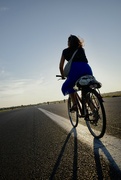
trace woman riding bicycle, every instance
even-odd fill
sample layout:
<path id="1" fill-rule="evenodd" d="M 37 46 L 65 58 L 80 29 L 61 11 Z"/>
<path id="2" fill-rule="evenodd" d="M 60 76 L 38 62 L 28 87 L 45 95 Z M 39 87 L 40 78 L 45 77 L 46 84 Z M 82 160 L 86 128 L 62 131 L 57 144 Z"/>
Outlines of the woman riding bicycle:
<path id="1" fill-rule="evenodd" d="M 81 76 L 88 75 L 93 75 L 91 68 L 88 63 L 88 61 L 86 57 L 85 52 L 83 48 L 83 43 L 79 38 L 74 35 L 70 35 L 68 39 L 68 48 L 64 49 L 62 52 L 62 54 L 59 66 L 62 77 L 64 80 L 64 66 L 65 60 L 69 61 L 73 55 L 76 50 L 77 50 L 76 54 L 74 56 L 71 66 L 71 68 L 66 80 L 65 81 L 62 86 L 62 91 L 64 95 L 64 96 L 68 94 L 69 94 L 72 100 L 73 104 L 71 111 L 76 110 L 77 108 L 75 94 L 75 90 L 72 88 L 74 87 L 76 82 Z"/>

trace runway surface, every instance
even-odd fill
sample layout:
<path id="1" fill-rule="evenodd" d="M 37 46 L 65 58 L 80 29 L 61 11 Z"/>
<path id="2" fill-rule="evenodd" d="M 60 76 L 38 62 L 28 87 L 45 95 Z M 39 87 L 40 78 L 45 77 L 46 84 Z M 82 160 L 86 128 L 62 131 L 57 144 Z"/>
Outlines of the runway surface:
<path id="1" fill-rule="evenodd" d="M 121 113 L 120 107 L 121 99 L 119 98 L 113 98 L 105 100 L 105 105 L 107 117 L 107 122 L 108 124 L 106 134 L 100 141 L 94 139 L 91 135 L 86 132 L 86 130 L 80 122 L 77 129 L 73 129 L 69 122 L 67 114 L 66 103 L 61 103 L 37 106 L 33 107 L 28 107 L 10 111 L 2 112 L 0 114 L 0 179 L 9 180 L 32 180 L 41 179 L 45 180 L 50 179 L 84 179 L 90 179 L 94 180 L 99 179 L 121 179 L 121 166 L 120 162 L 121 156 L 119 152 L 120 150 L 120 144 L 121 135 L 120 137 Z M 56 121 L 55 123 L 54 118 Z"/>

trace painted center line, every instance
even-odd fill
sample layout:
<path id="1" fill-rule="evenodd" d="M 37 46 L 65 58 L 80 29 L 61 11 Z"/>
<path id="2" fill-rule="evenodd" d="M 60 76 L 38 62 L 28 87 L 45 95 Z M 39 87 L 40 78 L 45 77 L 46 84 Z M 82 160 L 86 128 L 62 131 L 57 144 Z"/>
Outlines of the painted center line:
<path id="1" fill-rule="evenodd" d="M 99 153 L 104 156 L 105 159 L 109 161 L 109 163 L 120 171 L 121 169 L 121 139 L 119 139 L 115 137 L 108 135 L 105 134 L 104 137 L 99 140 L 94 138 L 90 133 L 87 127 L 79 123 L 76 129 L 78 134 L 78 139 L 84 142 L 92 148 L 94 149 L 94 151 Z M 44 109 L 40 108 L 38 108 L 38 109 L 51 119 L 68 132 L 72 129 L 72 126 L 69 120 L 65 118 L 50 112 Z"/>

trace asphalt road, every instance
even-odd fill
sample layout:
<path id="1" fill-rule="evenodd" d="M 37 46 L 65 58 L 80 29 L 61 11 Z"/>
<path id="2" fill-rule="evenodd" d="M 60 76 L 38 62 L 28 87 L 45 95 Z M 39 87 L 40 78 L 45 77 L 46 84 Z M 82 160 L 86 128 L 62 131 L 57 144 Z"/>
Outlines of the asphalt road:
<path id="1" fill-rule="evenodd" d="M 0 180 L 44 180 L 53 179 L 57 180 L 72 179 L 86 180 L 90 179 L 94 180 L 99 179 L 112 179 L 116 180 L 121 179 L 121 172 L 113 167 L 109 161 L 105 161 L 101 155 L 85 143 L 78 139 L 78 135 L 76 129 L 70 129 L 70 133 L 66 131 L 55 123 L 48 117 L 37 108 L 39 107 L 29 107 L 27 108 L 10 111 L 0 113 Z M 121 110 L 120 106 L 121 102 L 121 98 L 111 98 L 109 99 L 105 99 L 105 105 L 107 117 L 107 133 L 121 138 L 120 129 L 121 131 Z M 57 104 L 44 105 L 40 107 L 46 109 L 52 112 L 67 118 L 66 104 L 64 103 Z"/>

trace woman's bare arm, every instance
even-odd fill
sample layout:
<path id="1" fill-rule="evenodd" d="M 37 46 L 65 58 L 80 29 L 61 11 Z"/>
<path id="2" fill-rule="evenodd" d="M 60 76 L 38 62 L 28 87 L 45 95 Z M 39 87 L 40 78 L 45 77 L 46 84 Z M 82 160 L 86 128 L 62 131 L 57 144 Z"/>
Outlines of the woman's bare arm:
<path id="1" fill-rule="evenodd" d="M 63 55 L 62 54 L 60 61 L 59 67 L 61 75 L 62 75 L 62 78 L 64 78 L 64 72 L 63 71 L 65 59 Z"/>

